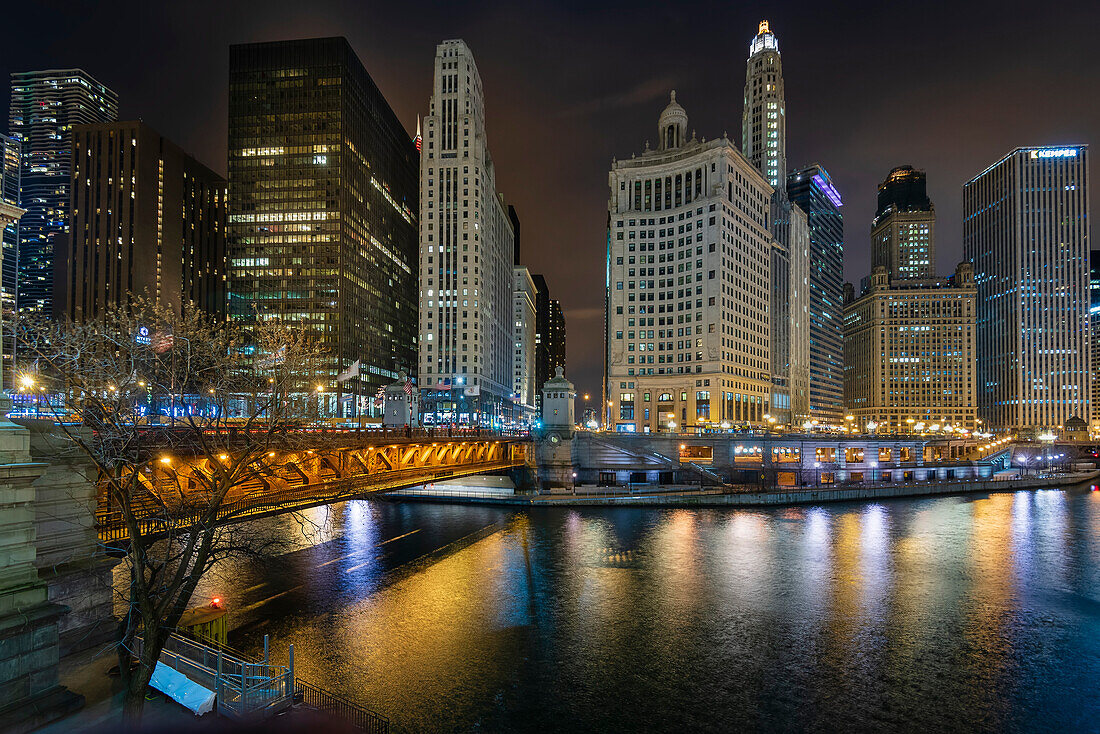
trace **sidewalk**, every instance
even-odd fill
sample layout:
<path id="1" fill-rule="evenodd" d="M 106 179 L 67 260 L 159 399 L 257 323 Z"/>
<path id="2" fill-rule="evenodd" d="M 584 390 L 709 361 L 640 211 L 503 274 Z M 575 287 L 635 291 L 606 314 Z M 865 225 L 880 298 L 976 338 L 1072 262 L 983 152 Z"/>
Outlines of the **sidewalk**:
<path id="1" fill-rule="evenodd" d="M 108 671 L 118 663 L 112 646 L 99 646 L 61 659 L 59 669 L 60 683 L 75 692 L 85 696 L 86 704 L 81 710 L 36 731 L 45 734 L 65 734 L 78 731 L 119 732 L 122 728 L 121 682 L 119 678 L 109 676 Z M 143 730 L 161 730 L 187 727 L 206 728 L 209 724 L 159 693 L 146 701 L 141 726 Z"/>

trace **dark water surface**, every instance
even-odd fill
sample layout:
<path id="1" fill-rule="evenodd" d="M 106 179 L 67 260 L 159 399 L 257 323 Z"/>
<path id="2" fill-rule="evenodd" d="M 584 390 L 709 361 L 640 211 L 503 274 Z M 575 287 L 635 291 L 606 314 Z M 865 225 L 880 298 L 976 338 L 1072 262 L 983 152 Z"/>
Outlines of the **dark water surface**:
<path id="1" fill-rule="evenodd" d="M 399 731 L 935 731 L 1052 731 L 1100 729 L 1100 493 L 1073 489 L 753 511 L 740 510 L 499 508 L 358 501 L 309 511 L 327 533 L 320 538 L 289 517 L 262 520 L 264 532 L 297 540 L 300 549 L 257 563 L 225 563 L 201 591 L 227 599 L 233 617 L 233 645 L 260 650 L 264 633 L 270 635 L 274 661 L 285 662 L 288 643 L 294 643 L 299 675 L 386 714 Z"/>

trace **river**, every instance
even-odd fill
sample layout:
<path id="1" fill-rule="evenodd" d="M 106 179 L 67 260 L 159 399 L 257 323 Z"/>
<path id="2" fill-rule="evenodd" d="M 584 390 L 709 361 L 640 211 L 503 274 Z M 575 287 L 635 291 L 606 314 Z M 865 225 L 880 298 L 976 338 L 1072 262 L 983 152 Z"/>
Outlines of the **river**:
<path id="1" fill-rule="evenodd" d="M 1100 723 L 1095 683 L 1100 679 L 1100 492 L 1073 489 L 770 509 L 746 510 L 507 508 L 363 500 L 307 511 L 308 523 L 286 516 L 256 521 L 253 527 L 296 544 L 262 560 L 227 560 L 205 579 L 196 601 L 219 595 L 231 610 L 233 645 L 255 652 L 269 634 L 274 661 L 285 662 L 288 644 L 294 643 L 298 675 L 387 715 L 397 731 L 707 731 L 766 730 L 1039 731 L 1096 730 Z"/>

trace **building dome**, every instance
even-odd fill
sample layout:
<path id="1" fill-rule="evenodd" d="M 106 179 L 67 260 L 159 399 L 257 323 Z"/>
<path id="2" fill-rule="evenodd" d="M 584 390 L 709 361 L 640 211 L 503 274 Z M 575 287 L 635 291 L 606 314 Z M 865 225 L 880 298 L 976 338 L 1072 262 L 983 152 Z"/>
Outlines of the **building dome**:
<path id="1" fill-rule="evenodd" d="M 685 110 L 676 100 L 676 91 L 672 90 L 670 96 L 670 101 L 659 116 L 658 126 L 659 130 L 660 150 L 665 150 L 677 148 L 683 145 L 686 140 L 686 134 L 688 118 Z"/>

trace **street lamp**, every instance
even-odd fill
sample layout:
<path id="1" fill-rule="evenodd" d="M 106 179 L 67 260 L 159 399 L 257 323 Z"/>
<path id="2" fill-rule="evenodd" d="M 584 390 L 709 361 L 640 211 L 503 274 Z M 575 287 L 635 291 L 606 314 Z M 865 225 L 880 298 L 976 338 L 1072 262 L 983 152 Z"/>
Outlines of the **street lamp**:
<path id="1" fill-rule="evenodd" d="M 871 483 L 874 484 L 875 482 L 875 469 L 878 465 L 877 461 L 870 461 L 871 473 Z"/>
<path id="2" fill-rule="evenodd" d="M 819 461 L 814 461 L 815 473 L 815 485 L 820 486 L 820 467 L 821 465 Z"/>

